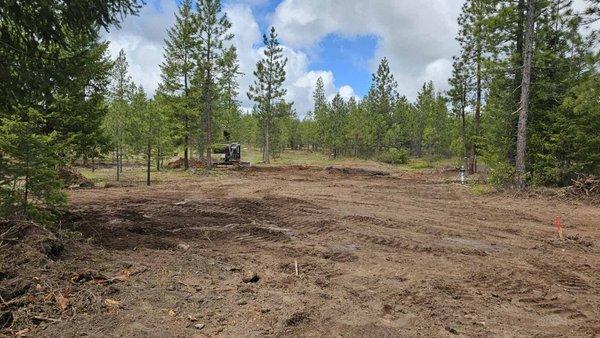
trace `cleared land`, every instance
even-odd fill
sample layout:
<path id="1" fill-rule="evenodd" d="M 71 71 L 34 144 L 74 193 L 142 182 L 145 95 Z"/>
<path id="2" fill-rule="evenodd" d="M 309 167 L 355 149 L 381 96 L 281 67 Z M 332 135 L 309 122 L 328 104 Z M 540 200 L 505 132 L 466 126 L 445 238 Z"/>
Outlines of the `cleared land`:
<path id="1" fill-rule="evenodd" d="M 344 170 L 313 166 L 276 166 L 220 170 L 208 177 L 180 173 L 162 174 L 161 183 L 149 188 L 138 186 L 70 190 L 70 211 L 60 226 L 69 233 L 64 250 L 55 260 L 39 254 L 24 256 L 34 245 L 19 244 L 14 250 L 20 262 L 34 278 L 28 304 L 14 311 L 14 326 L 26 327 L 34 311 L 57 322 L 38 318 L 29 334 L 49 336 L 71 336 L 85 333 L 97 336 L 289 336 L 392 336 L 423 335 L 598 336 L 600 332 L 600 208 L 589 205 L 537 197 L 513 197 L 507 194 L 477 195 L 468 188 L 454 182 L 458 173 L 443 171 L 394 171 L 389 176 L 356 167 Z M 552 223 L 556 215 L 563 216 L 566 240 L 559 240 Z M 4 280 L 24 275 L 13 268 Z"/>

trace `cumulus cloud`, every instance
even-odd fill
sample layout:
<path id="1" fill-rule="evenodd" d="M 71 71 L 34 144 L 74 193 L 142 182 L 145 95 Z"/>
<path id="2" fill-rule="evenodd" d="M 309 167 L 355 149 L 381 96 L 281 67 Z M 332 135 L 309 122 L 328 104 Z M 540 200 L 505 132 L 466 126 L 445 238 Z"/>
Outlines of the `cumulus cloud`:
<path id="1" fill-rule="evenodd" d="M 373 0 L 369 1 L 359 0 L 284 0 L 276 9 L 271 22 L 280 30 L 283 41 L 295 48 L 311 48 L 327 35 L 336 34 L 344 37 L 367 36 L 378 36 L 378 42 L 374 57 L 369 63 L 371 70 L 375 70 L 381 58 L 386 57 L 390 58 L 391 68 L 399 83 L 401 92 L 409 97 L 414 98 L 423 81 L 434 80 L 438 88 L 444 89 L 447 85 L 447 76 L 451 68 L 451 57 L 458 52 L 458 46 L 454 40 L 457 30 L 456 20 L 462 1 L 418 0 Z"/>
<path id="2" fill-rule="evenodd" d="M 170 0 L 161 0 L 155 5 L 146 5 L 137 16 L 127 17 L 119 30 L 113 29 L 109 32 L 104 33 L 104 39 L 110 41 L 109 52 L 114 60 L 121 49 L 125 51 L 129 65 L 129 71 L 136 84 L 143 86 L 147 93 L 152 95 L 158 87 L 160 80 L 160 70 L 159 66 L 164 60 L 163 56 L 164 40 L 167 28 L 172 26 L 175 20 L 174 13 L 177 9 L 176 3 Z"/>
<path id="3" fill-rule="evenodd" d="M 346 85 L 341 87 L 340 86 L 339 93 L 340 95 L 343 99 L 348 100 L 351 98 L 359 99 L 354 90 L 351 86 Z"/>

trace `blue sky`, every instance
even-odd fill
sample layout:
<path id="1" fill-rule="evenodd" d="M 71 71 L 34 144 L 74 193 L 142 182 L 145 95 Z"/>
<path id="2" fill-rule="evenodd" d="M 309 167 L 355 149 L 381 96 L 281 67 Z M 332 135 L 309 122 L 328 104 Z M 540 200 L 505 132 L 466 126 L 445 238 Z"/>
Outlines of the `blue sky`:
<path id="1" fill-rule="evenodd" d="M 245 74 L 239 77 L 240 89 L 239 99 L 244 109 L 250 109 L 252 104 L 245 95 L 247 89 L 254 79 L 252 75 L 256 62 L 261 56 L 261 36 L 271 25 L 276 27 L 288 61 L 286 87 L 288 91 L 287 100 L 293 101 L 299 114 L 304 115 L 312 106 L 312 92 L 318 77 L 323 78 L 327 96 L 331 98 L 338 92 L 345 98 L 355 97 L 359 99 L 366 94 L 369 88 L 372 74 L 383 57 L 389 58 L 392 71 L 398 83 L 398 92 L 413 100 L 424 82 L 433 81 L 437 89 L 442 91 L 448 88 L 447 80 L 451 73 L 452 56 L 458 53 L 458 46 L 455 39 L 458 28 L 456 21 L 464 0 L 224 0 L 224 10 L 232 21 L 233 43 L 238 49 L 241 71 Z M 104 37 L 110 41 L 110 53 L 115 57 L 121 48 L 126 51 L 133 80 L 143 86 L 151 96 L 160 82 L 160 64 L 163 60 L 163 53 L 165 32 L 173 23 L 179 0 L 147 0 L 147 4 L 137 17 L 127 17 L 120 30 L 113 30 Z M 585 0 L 576 0 L 576 7 L 581 7 Z"/>
<path id="2" fill-rule="evenodd" d="M 335 34 L 331 34 L 322 39 L 311 55 L 309 68 L 312 70 L 327 69 L 332 71 L 337 82 L 346 84 L 352 86 L 358 96 L 364 96 L 369 90 L 371 75 L 371 71 L 369 68 L 369 62 L 374 56 L 377 43 L 377 37 L 370 35 L 345 38 Z"/>

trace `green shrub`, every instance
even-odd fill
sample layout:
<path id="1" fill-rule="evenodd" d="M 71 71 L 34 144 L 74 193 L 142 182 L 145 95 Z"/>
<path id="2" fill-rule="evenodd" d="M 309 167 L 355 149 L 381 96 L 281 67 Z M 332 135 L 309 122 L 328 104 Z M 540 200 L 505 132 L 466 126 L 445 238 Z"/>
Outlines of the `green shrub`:
<path id="1" fill-rule="evenodd" d="M 0 119 L 0 219 L 25 217 L 42 222 L 50 222 L 54 217 L 53 211 L 58 209 L 66 203 L 66 196 L 61 190 L 63 183 L 55 169 L 61 163 L 61 159 L 58 145 L 56 141 L 56 133 L 45 134 L 39 133 L 39 126 L 44 125 L 45 121 L 40 113 L 32 108 L 9 117 Z"/>
<path id="2" fill-rule="evenodd" d="M 378 161 L 391 164 L 404 164 L 408 163 L 408 156 L 409 154 L 407 150 L 405 149 L 390 148 L 386 151 L 380 153 L 378 157 Z"/>

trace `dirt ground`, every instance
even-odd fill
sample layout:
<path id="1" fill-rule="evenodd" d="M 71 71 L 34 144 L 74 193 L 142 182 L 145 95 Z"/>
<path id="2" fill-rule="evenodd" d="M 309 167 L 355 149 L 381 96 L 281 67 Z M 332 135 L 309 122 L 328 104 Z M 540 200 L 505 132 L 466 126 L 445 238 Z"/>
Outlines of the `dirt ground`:
<path id="1" fill-rule="evenodd" d="M 20 330 L 30 336 L 126 336 L 130 337 L 201 336 L 367 336 L 384 337 L 407 336 L 600 336 L 600 207 L 542 197 L 518 197 L 498 193 L 479 197 L 454 181 L 456 173 L 422 172 L 384 173 L 316 167 L 289 166 L 222 170 L 218 176 L 164 182 L 154 187 L 132 187 L 81 189 L 69 191 L 70 211 L 60 225 L 66 235 L 60 255 L 37 266 L 28 295 L 30 304 L 12 312 L 12 328 L 4 330 L 12 334 Z M 16 267 L 36 260 L 12 261 L 3 280 L 19 275 Z M 560 214 L 565 225 L 565 240 L 558 239 L 553 221 Z M 47 308 L 32 305 L 37 301 L 47 304 Z"/>

